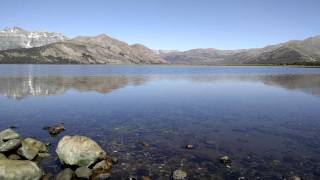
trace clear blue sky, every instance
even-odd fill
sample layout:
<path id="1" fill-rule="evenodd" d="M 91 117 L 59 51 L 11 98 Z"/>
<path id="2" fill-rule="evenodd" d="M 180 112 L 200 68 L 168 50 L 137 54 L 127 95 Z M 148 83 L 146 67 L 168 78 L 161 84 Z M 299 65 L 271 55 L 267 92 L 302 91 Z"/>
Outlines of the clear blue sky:
<path id="1" fill-rule="evenodd" d="M 71 37 L 79 35 L 95 35 L 104 33 L 129 43 L 140 43 L 154 49 L 174 49 L 185 50 L 195 48 L 205 48 L 234 49 L 260 47 L 293 39 L 301 39 L 320 34 L 320 0 L 194 0 L 86 0 L 1 0 L 0 7 L 0 28 L 16 26 L 31 30 L 45 30 L 63 33 Z"/>

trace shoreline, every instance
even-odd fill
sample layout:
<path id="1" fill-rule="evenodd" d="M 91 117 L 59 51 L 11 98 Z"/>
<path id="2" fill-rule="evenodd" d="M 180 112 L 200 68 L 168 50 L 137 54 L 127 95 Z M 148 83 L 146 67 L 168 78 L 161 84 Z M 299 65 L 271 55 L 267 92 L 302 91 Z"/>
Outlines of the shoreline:
<path id="1" fill-rule="evenodd" d="M 0 63 L 0 65 L 68 65 L 66 66 L 73 65 L 77 65 L 96 66 L 132 66 L 141 67 L 146 66 L 165 67 L 294 67 L 313 68 L 320 68 L 320 64 L 318 65 L 283 65 L 263 64 L 247 64 L 239 65 L 235 64 L 225 65 L 202 65 L 182 64 L 85 64 L 71 63 L 63 64 L 43 63 Z"/>

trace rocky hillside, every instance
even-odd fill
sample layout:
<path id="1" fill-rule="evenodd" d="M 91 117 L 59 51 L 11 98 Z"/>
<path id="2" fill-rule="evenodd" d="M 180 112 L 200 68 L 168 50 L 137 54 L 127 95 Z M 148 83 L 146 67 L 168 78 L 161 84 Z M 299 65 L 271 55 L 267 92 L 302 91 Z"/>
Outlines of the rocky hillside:
<path id="1" fill-rule="evenodd" d="M 173 64 L 196 65 L 287 65 L 320 65 L 320 35 L 300 41 L 290 41 L 285 43 L 269 46 L 263 48 L 234 50 L 219 50 L 211 48 L 207 49 L 194 49 L 187 51 L 153 50 L 139 44 L 130 45 L 126 43 L 110 37 L 104 34 L 93 37 L 80 36 L 73 39 L 68 39 L 64 36 L 56 33 L 36 32 L 28 32 L 20 28 L 14 28 L 10 29 L 6 29 L 0 32 L 0 63 L 22 63 L 65 64 Z"/>
<path id="2" fill-rule="evenodd" d="M 206 65 L 225 65 L 268 64 L 274 65 L 293 64 L 306 64 L 315 65 L 320 64 L 320 35 L 315 37 L 310 38 L 300 41 L 289 41 L 289 42 L 276 45 L 269 46 L 262 48 L 253 49 L 233 50 L 202 49 L 195 49 L 183 52 L 179 51 L 171 52 L 166 53 L 160 52 L 160 56 L 166 60 L 173 64 Z"/>
<path id="3" fill-rule="evenodd" d="M 7 28 L 3 30 L 0 31 L 0 50 L 14 49 L 21 48 L 27 48 L 38 47 L 53 43 L 67 40 L 68 38 L 62 34 L 49 32 L 29 32 L 23 29 L 16 27 L 12 27 L 14 28 Z"/>
<path id="4" fill-rule="evenodd" d="M 19 49 L 0 51 L 0 63 L 44 63 L 48 64 L 52 63 L 59 64 L 134 64 L 162 64 L 167 62 L 151 50 L 142 45 L 129 45 L 126 43 L 112 38 L 104 34 L 94 37 L 77 37 L 73 39 L 55 43 L 39 47 L 27 49 Z"/>

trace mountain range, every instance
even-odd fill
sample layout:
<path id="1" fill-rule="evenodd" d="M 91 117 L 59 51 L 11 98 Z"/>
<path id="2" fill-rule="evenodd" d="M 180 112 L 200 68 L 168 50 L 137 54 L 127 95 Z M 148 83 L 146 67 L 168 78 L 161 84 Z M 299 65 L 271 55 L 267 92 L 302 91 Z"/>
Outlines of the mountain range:
<path id="1" fill-rule="evenodd" d="M 202 49 L 194 49 L 186 51 L 154 50 L 148 48 L 140 44 L 135 44 L 131 45 L 108 36 L 104 34 L 92 37 L 86 36 L 79 36 L 71 39 L 59 33 L 39 32 L 29 32 L 21 28 L 14 27 L 0 31 L 0 63 L 24 63 L 47 64 L 170 64 L 193 65 L 320 65 L 320 36 L 311 37 L 304 40 L 295 40 L 262 48 L 234 50 L 220 50 L 212 48 Z"/>
<path id="2" fill-rule="evenodd" d="M 14 28 L 7 28 L 1 31 L 0 32 L 0 50 L 12 49 L 25 48 L 39 47 L 45 45 L 57 42 L 64 41 L 68 39 L 67 37 L 60 33 L 42 32 L 38 31 L 34 32 L 29 32 L 21 28 L 17 27 L 12 27 Z"/>

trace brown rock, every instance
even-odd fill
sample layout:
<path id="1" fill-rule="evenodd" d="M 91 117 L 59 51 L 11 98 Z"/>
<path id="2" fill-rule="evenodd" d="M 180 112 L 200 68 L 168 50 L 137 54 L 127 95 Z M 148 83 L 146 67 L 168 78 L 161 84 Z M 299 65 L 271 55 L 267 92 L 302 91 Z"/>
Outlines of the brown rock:
<path id="1" fill-rule="evenodd" d="M 8 156 L 8 159 L 15 160 L 19 160 L 22 158 L 18 155 L 16 154 L 12 154 Z"/>
<path id="2" fill-rule="evenodd" d="M 107 172 L 111 170 L 112 166 L 112 161 L 110 159 L 106 159 L 104 160 L 103 160 L 97 163 L 93 168 L 94 171 L 97 172 Z"/>
<path id="3" fill-rule="evenodd" d="M 142 175 L 141 180 L 153 180 L 148 176 L 143 176 Z"/>
<path id="4" fill-rule="evenodd" d="M 69 169 L 71 168 L 67 168 L 65 169 L 57 175 L 56 180 L 70 180 L 74 177 L 74 173 L 73 170 Z"/>
<path id="5" fill-rule="evenodd" d="M 61 124 L 60 125 L 56 125 L 51 127 L 45 127 L 44 129 L 48 130 L 49 134 L 53 136 L 55 136 L 59 134 L 65 130 L 64 126 Z"/>

